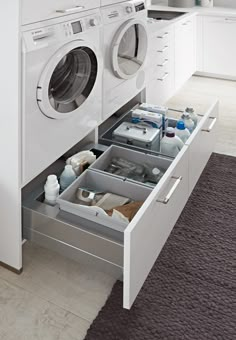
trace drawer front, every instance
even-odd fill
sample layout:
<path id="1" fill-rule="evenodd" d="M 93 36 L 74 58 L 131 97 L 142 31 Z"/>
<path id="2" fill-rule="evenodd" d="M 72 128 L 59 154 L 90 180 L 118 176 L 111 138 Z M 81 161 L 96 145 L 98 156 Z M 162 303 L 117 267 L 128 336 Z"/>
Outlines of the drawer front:
<path id="1" fill-rule="evenodd" d="M 196 184 L 212 153 L 215 145 L 217 136 L 218 116 L 218 101 L 212 105 L 207 114 L 202 120 L 196 130 L 186 143 L 189 147 L 189 189 L 191 193 Z"/>
<path id="2" fill-rule="evenodd" d="M 173 91 L 173 77 L 172 79 L 173 74 L 168 70 L 163 70 L 161 73 L 158 69 L 158 72 L 154 74 L 155 78 L 150 82 L 146 88 L 146 101 L 157 105 L 161 105 L 165 103 L 171 96 Z"/>
<path id="3" fill-rule="evenodd" d="M 75 14 L 87 10 L 94 8 L 98 8 L 100 5 L 100 0 L 49 0 L 51 1 L 45 0 L 38 1 L 26 0 L 22 0 L 21 21 L 22 25 L 33 23 L 53 18 L 70 14 Z"/>
<path id="4" fill-rule="evenodd" d="M 124 297 L 123 304 L 124 308 L 130 309 L 148 275 L 170 234 L 178 218 L 188 199 L 188 149 L 186 145 L 184 147 L 173 162 L 166 173 L 148 198 L 143 206 L 125 231 L 124 236 Z"/>

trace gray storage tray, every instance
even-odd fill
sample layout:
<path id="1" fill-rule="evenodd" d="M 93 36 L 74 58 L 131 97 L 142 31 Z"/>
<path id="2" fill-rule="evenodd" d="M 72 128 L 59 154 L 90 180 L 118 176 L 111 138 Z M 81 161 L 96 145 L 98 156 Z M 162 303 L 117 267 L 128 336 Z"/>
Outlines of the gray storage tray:
<path id="1" fill-rule="evenodd" d="M 152 167 L 156 167 L 165 172 L 173 161 L 169 157 L 161 156 L 162 155 L 155 156 L 148 153 L 141 152 L 132 150 L 127 148 L 114 145 L 112 145 L 89 167 L 95 171 L 104 173 L 110 175 L 108 176 L 113 176 L 124 179 L 128 182 L 142 184 L 140 185 L 154 188 L 148 184 L 143 183 L 127 178 L 122 177 L 114 174 L 109 173 L 104 171 L 110 164 L 113 157 L 120 157 L 130 161 L 141 165 L 145 163 L 149 163 Z"/>
<path id="2" fill-rule="evenodd" d="M 109 216 L 105 216 L 94 211 L 85 206 L 74 203 L 75 195 L 78 187 L 85 187 L 90 188 L 97 191 L 106 192 L 111 192 L 118 195 L 125 196 L 133 200 L 140 201 L 145 201 L 148 196 L 151 193 L 152 189 L 143 185 L 125 181 L 121 178 L 116 176 L 111 176 L 106 173 L 102 173 L 98 172 L 88 169 L 61 194 L 57 200 L 61 210 L 65 211 L 67 212 L 97 223 L 123 233 L 128 224 L 122 221 L 118 221 L 113 219 Z"/>

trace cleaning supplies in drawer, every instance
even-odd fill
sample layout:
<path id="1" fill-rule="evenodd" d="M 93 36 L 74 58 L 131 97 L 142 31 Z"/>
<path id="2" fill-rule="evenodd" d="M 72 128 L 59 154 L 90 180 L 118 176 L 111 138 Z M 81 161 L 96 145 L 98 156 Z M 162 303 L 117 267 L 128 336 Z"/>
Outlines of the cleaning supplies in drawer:
<path id="1" fill-rule="evenodd" d="M 146 124 L 136 124 L 128 122 L 123 122 L 114 130 L 112 135 L 113 139 L 119 142 L 136 146 L 157 151 L 159 151 L 160 147 L 160 129 L 154 128 Z"/>
<path id="2" fill-rule="evenodd" d="M 96 160 L 96 157 L 93 152 L 92 152 L 88 150 L 84 150 L 86 151 L 81 151 L 67 159 L 66 164 L 68 165 L 72 165 L 74 171 L 77 176 L 78 176 L 91 164 Z"/>
<path id="3" fill-rule="evenodd" d="M 147 111 L 138 109 L 136 109 L 131 111 L 132 121 L 133 123 L 135 119 L 137 119 L 141 122 L 145 122 L 149 124 L 153 127 L 156 128 L 162 129 L 162 116 L 161 114 Z"/>
<path id="4" fill-rule="evenodd" d="M 60 182 L 61 190 L 65 190 L 76 178 L 76 175 L 73 169 L 72 165 L 66 165 L 61 175 L 60 176 Z"/>
<path id="5" fill-rule="evenodd" d="M 146 183 L 154 185 L 156 185 L 161 178 L 163 174 L 161 170 L 156 167 L 154 167 L 150 164 L 146 163 L 142 164 L 138 164 L 130 161 L 126 159 L 118 157 L 113 157 L 115 158 L 112 158 L 110 163 L 106 169 L 105 167 L 105 171 L 110 173 L 131 179 L 139 182 Z"/>
<path id="6" fill-rule="evenodd" d="M 184 122 L 185 123 L 185 127 L 188 129 L 191 134 L 193 130 L 194 130 L 195 126 L 195 125 L 192 119 L 191 118 L 189 113 L 185 111 L 182 115 L 181 118 Z"/>
<path id="7" fill-rule="evenodd" d="M 167 119 L 168 108 L 164 106 L 159 106 L 152 104 L 146 103 L 142 103 L 139 107 L 139 109 L 150 112 L 160 114 L 162 115 L 162 123 L 163 131 L 165 131 L 168 126 L 168 117 Z"/>
<path id="8" fill-rule="evenodd" d="M 176 137 L 177 136 L 181 139 L 184 144 L 190 136 L 190 132 L 189 131 L 185 126 L 185 125 L 184 121 L 180 120 L 179 120 L 176 125 L 175 130 Z"/>
<path id="9" fill-rule="evenodd" d="M 161 143 L 161 153 L 173 157 L 177 156 L 177 155 L 184 145 L 180 138 L 175 135 L 175 129 L 170 127 L 168 127 L 166 131 L 166 135 L 162 138 Z"/>
<path id="10" fill-rule="evenodd" d="M 48 176 L 46 182 L 44 186 L 45 196 L 45 203 L 49 204 L 50 205 L 55 205 L 56 203 L 56 201 L 59 195 L 60 186 L 56 175 L 53 174 Z"/>
<path id="11" fill-rule="evenodd" d="M 88 169 L 80 176 L 58 197 L 57 202 L 59 204 L 60 210 L 73 214 L 115 230 L 123 232 L 130 220 L 130 216 L 133 216 L 138 210 L 141 205 L 138 204 L 129 206 L 129 204 L 136 202 L 144 202 L 151 192 L 152 188 L 135 183 L 123 181 L 123 178 L 114 177 L 105 173 L 101 173 Z M 106 196 L 99 206 L 92 206 L 83 205 L 78 202 L 78 188 L 86 189 L 88 193 L 90 192 L 95 193 L 95 196 L 101 194 L 111 194 Z M 102 209 L 101 206 L 106 209 L 107 210 Z M 119 204 L 114 207 L 113 205 Z M 108 200 L 110 201 L 108 205 Z"/>

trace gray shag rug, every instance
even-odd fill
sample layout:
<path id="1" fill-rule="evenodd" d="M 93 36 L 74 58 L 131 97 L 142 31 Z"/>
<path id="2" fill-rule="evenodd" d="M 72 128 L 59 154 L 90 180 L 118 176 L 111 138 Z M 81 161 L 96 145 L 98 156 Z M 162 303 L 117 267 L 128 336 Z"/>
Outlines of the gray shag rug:
<path id="1" fill-rule="evenodd" d="M 118 282 L 114 285 L 111 295 L 88 331 L 85 340 L 210 340 L 231 340 L 236 339 L 236 252 L 236 158 L 213 153 L 187 204 L 144 285 L 131 310 L 130 311 L 122 309 L 122 283 Z"/>

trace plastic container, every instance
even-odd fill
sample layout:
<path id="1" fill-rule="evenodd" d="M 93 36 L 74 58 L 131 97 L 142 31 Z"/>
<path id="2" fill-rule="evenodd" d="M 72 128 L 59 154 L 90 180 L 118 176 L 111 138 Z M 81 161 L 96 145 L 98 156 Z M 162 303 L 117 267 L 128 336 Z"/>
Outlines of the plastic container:
<path id="1" fill-rule="evenodd" d="M 66 165 L 63 172 L 62 173 L 60 177 L 60 185 L 62 190 L 64 190 L 76 179 L 76 175 L 73 169 L 72 165 Z"/>
<path id="2" fill-rule="evenodd" d="M 51 205 L 55 205 L 56 203 L 56 201 L 59 195 L 60 186 L 56 175 L 49 175 L 47 178 L 47 180 L 44 186 L 45 196 L 45 203 L 47 203 Z"/>
<path id="3" fill-rule="evenodd" d="M 189 130 L 190 133 L 192 133 L 195 127 L 193 120 L 190 118 L 190 114 L 189 113 L 185 111 L 181 117 L 181 118 L 184 122 L 185 123 L 185 127 Z"/>
<path id="4" fill-rule="evenodd" d="M 184 145 L 184 144 L 181 139 L 177 136 L 175 134 L 175 129 L 170 127 L 168 127 L 165 135 L 162 139 L 161 142 L 161 153 L 162 153 L 171 157 L 176 157 L 177 155 Z"/>
<path id="5" fill-rule="evenodd" d="M 175 135 L 179 137 L 182 141 L 184 143 L 186 142 L 190 135 L 190 134 L 189 130 L 185 127 L 185 125 L 184 121 L 180 120 L 177 123 L 176 127 L 175 128 Z"/>
<path id="6" fill-rule="evenodd" d="M 198 117 L 193 108 L 191 108 L 187 107 L 185 110 L 186 113 L 189 113 L 191 119 L 193 120 L 194 124 L 194 128 L 197 126 L 198 122 Z"/>

